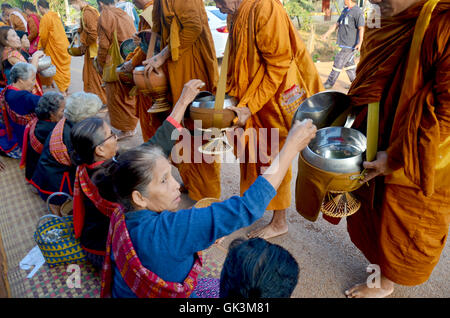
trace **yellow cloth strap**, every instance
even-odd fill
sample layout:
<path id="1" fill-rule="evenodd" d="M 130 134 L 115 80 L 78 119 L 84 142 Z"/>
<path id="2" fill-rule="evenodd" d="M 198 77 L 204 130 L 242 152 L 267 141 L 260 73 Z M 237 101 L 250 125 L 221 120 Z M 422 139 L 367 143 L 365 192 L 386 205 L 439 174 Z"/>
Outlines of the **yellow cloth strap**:
<path id="1" fill-rule="evenodd" d="M 171 23 L 169 41 L 171 52 L 172 61 L 177 61 L 179 57 L 180 37 L 179 33 L 180 31 L 180 26 L 177 18 L 174 16 Z"/>
<path id="2" fill-rule="evenodd" d="M 379 123 L 379 101 L 374 103 L 370 103 L 368 106 L 367 127 L 367 131 L 366 135 L 367 139 L 366 160 L 371 161 L 375 160 L 377 152 L 378 145 Z"/>
<path id="3" fill-rule="evenodd" d="M 215 107 L 215 113 L 213 119 L 213 123 L 215 127 L 220 127 L 222 122 L 223 114 L 221 111 L 223 108 L 225 96 L 226 89 L 227 75 L 228 68 L 229 52 L 229 45 L 230 47 L 229 41 L 231 40 L 227 39 L 226 45 L 223 59 L 222 60 L 221 70 L 219 76 L 219 78 L 216 91 L 214 109 Z"/>

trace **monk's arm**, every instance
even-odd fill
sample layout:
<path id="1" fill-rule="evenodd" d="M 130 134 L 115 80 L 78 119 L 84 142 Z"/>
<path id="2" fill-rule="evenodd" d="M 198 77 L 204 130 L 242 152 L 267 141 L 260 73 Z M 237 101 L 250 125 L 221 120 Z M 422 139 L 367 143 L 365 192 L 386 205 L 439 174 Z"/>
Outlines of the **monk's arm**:
<path id="1" fill-rule="evenodd" d="M 293 59 L 290 41 L 288 37 L 289 31 L 289 26 L 284 19 L 282 12 L 277 12 L 272 8 L 267 8 L 265 4 L 260 9 L 256 11 L 256 32 L 256 45 L 262 60 L 263 67 L 265 67 L 265 72 L 260 84 L 255 91 L 247 91 L 241 100 L 247 103 L 247 106 L 253 114 L 257 113 L 274 95 L 278 90 L 286 74 Z"/>
<path id="2" fill-rule="evenodd" d="M 98 14 L 95 11 L 91 10 L 85 10 L 83 18 L 83 32 L 81 36 L 81 41 L 83 45 L 88 46 L 94 43 L 96 43 L 97 39 L 98 18 Z"/>
<path id="3" fill-rule="evenodd" d="M 106 34 L 102 24 L 104 23 L 102 21 L 100 17 L 98 28 L 98 37 L 99 43 L 97 59 L 99 66 L 103 68 L 106 61 L 106 57 L 111 43 L 110 42 Z"/>
<path id="4" fill-rule="evenodd" d="M 202 9 L 203 2 L 198 0 L 192 0 L 188 1 L 175 1 L 174 6 L 174 10 L 183 28 L 180 31 L 180 41 L 179 54 L 183 55 L 184 52 L 192 47 L 200 35 L 202 31 L 204 26 L 202 22 Z M 174 20 L 177 18 L 174 16 Z M 206 27 L 210 27 L 207 24 Z M 176 21 L 171 21 L 173 23 Z"/>

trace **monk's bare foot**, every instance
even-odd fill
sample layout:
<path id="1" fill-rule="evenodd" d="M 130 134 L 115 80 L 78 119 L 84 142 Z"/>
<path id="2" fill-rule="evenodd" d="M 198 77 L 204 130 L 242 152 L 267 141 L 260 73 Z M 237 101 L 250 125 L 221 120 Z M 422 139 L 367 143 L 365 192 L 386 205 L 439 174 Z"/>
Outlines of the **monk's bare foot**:
<path id="1" fill-rule="evenodd" d="M 279 211 L 274 211 L 274 215 L 270 223 L 266 226 L 257 230 L 251 232 L 246 235 L 250 238 L 259 238 L 268 239 L 282 235 L 288 233 L 288 225 L 286 219 L 286 210 L 277 210 Z"/>
<path id="2" fill-rule="evenodd" d="M 359 284 L 345 291 L 345 295 L 349 298 L 384 298 L 388 296 L 393 293 L 394 289 L 394 283 L 385 277 L 386 276 L 381 275 L 380 282 L 380 288 L 370 288 L 367 283 Z"/>

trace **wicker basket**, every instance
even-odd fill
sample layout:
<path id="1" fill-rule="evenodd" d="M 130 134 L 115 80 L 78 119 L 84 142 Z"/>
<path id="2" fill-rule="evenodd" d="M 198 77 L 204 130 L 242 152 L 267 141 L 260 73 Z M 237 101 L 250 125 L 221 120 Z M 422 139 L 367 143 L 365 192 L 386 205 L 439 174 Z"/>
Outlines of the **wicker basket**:
<path id="1" fill-rule="evenodd" d="M 329 191 L 326 196 L 322 203 L 321 208 L 321 212 L 326 215 L 332 217 L 337 218 L 341 218 L 349 216 L 357 212 L 361 206 L 361 202 L 355 198 L 350 192 L 333 191 Z"/>

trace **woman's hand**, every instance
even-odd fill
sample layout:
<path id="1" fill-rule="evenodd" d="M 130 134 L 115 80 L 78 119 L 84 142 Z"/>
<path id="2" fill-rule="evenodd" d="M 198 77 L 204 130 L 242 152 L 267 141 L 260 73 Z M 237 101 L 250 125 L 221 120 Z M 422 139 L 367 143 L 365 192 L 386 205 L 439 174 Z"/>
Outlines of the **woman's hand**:
<path id="1" fill-rule="evenodd" d="M 39 59 L 45 55 L 43 51 L 39 50 L 37 51 L 32 55 L 31 60 L 31 64 L 36 67 L 36 70 L 38 67 L 38 63 Z"/>
<path id="2" fill-rule="evenodd" d="M 251 116 L 252 115 L 250 109 L 247 107 L 239 107 L 231 106 L 227 108 L 235 112 L 237 116 L 237 121 L 236 118 L 234 124 L 239 127 L 244 127 L 246 123 Z"/>
<path id="3" fill-rule="evenodd" d="M 377 152 L 377 156 L 375 160 L 371 162 L 365 161 L 363 162 L 363 166 L 366 170 L 363 176 L 363 179 L 359 182 L 364 183 L 365 183 L 379 175 L 383 175 L 383 176 L 391 174 L 394 171 L 388 165 L 388 155 L 386 151 L 379 151 L 381 152 Z"/>
<path id="4" fill-rule="evenodd" d="M 170 116 L 179 123 L 183 119 L 186 109 L 191 103 L 199 93 L 201 88 L 205 86 L 205 84 L 203 81 L 196 79 L 192 79 L 185 84 L 182 91 L 181 95 L 179 99 L 175 105 Z"/>
<path id="5" fill-rule="evenodd" d="M 310 142 L 314 138 L 316 134 L 317 128 L 313 123 L 311 119 L 305 119 L 301 122 L 296 120 L 292 126 L 289 132 L 286 142 L 289 148 L 293 149 L 296 153 L 302 151 Z"/>
<path id="6" fill-rule="evenodd" d="M 283 147 L 269 168 L 264 172 L 263 176 L 276 190 L 279 187 L 287 171 L 292 164 L 292 160 L 294 159 L 298 152 L 305 148 L 311 140 L 315 137 L 317 129 L 315 125 L 313 125 L 311 119 L 306 119 L 300 122 L 297 119 L 290 130 L 286 141 Z"/>

